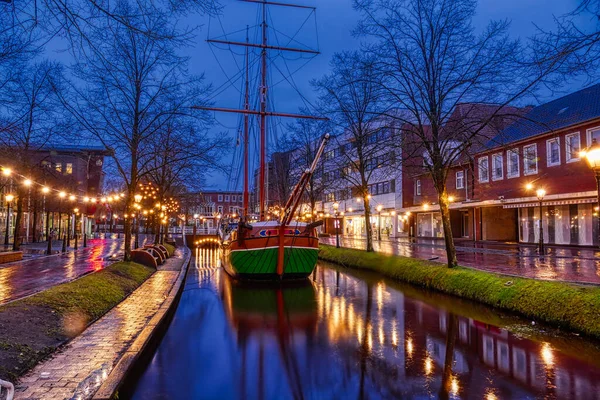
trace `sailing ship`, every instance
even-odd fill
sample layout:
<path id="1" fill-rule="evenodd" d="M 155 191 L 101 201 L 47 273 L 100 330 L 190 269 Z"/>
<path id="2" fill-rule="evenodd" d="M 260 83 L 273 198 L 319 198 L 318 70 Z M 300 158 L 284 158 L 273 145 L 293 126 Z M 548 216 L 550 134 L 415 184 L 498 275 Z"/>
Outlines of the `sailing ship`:
<path id="1" fill-rule="evenodd" d="M 324 135 L 311 166 L 304 171 L 277 219 L 269 220 L 266 207 L 267 202 L 266 181 L 266 127 L 268 117 L 278 117 L 316 119 L 326 119 L 315 116 L 275 112 L 267 109 L 267 96 L 268 92 L 267 71 L 268 62 L 267 51 L 297 52 L 319 54 L 316 50 L 269 45 L 267 38 L 267 6 L 304 8 L 315 9 L 313 7 L 260 0 L 242 0 L 246 2 L 257 3 L 262 7 L 261 43 L 250 43 L 247 32 L 245 42 L 211 39 L 208 42 L 245 47 L 245 97 L 243 109 L 235 109 L 197 106 L 199 109 L 243 114 L 244 177 L 243 210 L 236 222 L 223 217 L 219 230 L 222 250 L 222 264 L 226 272 L 233 277 L 241 279 L 258 280 L 275 280 L 302 279 L 308 277 L 313 271 L 316 265 L 318 254 L 318 240 L 316 229 L 322 222 L 305 223 L 293 220 L 298 205 L 328 141 L 329 135 Z M 259 116 L 259 168 L 258 187 L 259 195 L 258 204 L 259 212 L 258 221 L 250 223 L 249 204 L 249 115 Z M 249 48 L 261 48 L 260 63 L 259 110 L 250 109 L 249 78 Z"/>

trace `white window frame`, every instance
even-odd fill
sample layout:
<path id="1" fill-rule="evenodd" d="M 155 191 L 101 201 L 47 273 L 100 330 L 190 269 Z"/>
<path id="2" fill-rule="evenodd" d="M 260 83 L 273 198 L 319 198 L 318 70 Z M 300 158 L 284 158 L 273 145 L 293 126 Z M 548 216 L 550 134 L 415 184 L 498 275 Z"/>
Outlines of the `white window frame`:
<path id="1" fill-rule="evenodd" d="M 225 195 L 225 202 L 230 202 L 230 195 Z"/>
<path id="2" fill-rule="evenodd" d="M 415 182 L 415 194 L 416 196 L 420 196 L 422 192 L 421 181 L 422 180 L 418 179 Z"/>
<path id="3" fill-rule="evenodd" d="M 560 151 L 561 149 L 560 144 L 560 140 L 559 136 L 554 138 L 548 139 L 546 142 L 546 153 L 547 165 L 548 167 L 557 166 L 561 165 L 561 160 Z M 554 163 L 552 163 L 551 158 L 551 143 L 556 142 L 558 146 L 558 161 Z"/>
<path id="4" fill-rule="evenodd" d="M 223 202 L 223 195 L 218 195 L 218 202 Z"/>
<path id="5" fill-rule="evenodd" d="M 529 145 L 523 146 L 523 164 L 524 166 L 523 171 L 523 175 L 526 176 L 530 175 L 534 175 L 538 173 L 538 162 L 537 147 L 537 143 L 534 143 Z M 535 171 L 528 171 L 527 166 L 527 149 L 530 148 L 534 148 L 535 152 Z"/>
<path id="6" fill-rule="evenodd" d="M 520 160 L 518 147 L 513 149 L 507 151 L 507 179 L 519 177 L 520 175 Z M 516 154 L 517 159 L 516 162 L 517 169 L 516 173 L 512 174 L 511 171 L 511 154 Z"/>
<path id="7" fill-rule="evenodd" d="M 456 174 L 456 189 L 464 189 L 465 187 L 465 172 L 463 171 L 457 171 Z M 461 183 L 459 187 L 459 184 L 459 173 L 461 176 Z"/>
<path id="8" fill-rule="evenodd" d="M 592 131 L 600 130 L 600 126 L 595 126 L 597 127 L 590 128 L 586 130 L 586 143 L 587 147 L 590 147 L 592 144 L 592 140 L 591 135 Z M 581 147 L 581 142 L 580 145 Z"/>
<path id="9" fill-rule="evenodd" d="M 489 157 L 485 156 L 483 157 L 478 158 L 478 181 L 483 183 L 484 182 L 489 182 L 489 174 L 490 166 Z M 486 161 L 487 165 L 486 171 L 486 175 L 482 180 L 482 170 L 481 166 L 483 161 Z"/>
<path id="10" fill-rule="evenodd" d="M 565 135 L 565 151 L 566 157 L 565 155 L 566 161 L 567 163 L 580 161 L 579 152 L 580 150 L 581 152 L 581 141 L 580 132 L 574 132 L 569 134 Z M 570 152 L 568 148 L 569 138 L 571 137 L 577 137 L 577 139 L 579 143 L 579 148 L 577 152 L 577 157 L 569 158 L 571 152 Z"/>
<path id="11" fill-rule="evenodd" d="M 496 181 L 504 179 L 504 160 L 503 153 L 494 153 L 496 154 L 492 154 L 491 161 L 492 159 L 492 181 Z M 496 176 L 496 170 L 495 159 L 499 157 L 500 158 L 501 164 L 501 174 L 500 176 Z"/>

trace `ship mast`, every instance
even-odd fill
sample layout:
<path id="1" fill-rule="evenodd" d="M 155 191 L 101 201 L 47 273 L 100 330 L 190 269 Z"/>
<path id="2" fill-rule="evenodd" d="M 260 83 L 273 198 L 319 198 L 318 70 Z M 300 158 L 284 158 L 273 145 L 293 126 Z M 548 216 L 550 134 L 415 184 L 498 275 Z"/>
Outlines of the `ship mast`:
<path id="1" fill-rule="evenodd" d="M 263 47 L 261 53 L 261 61 L 262 65 L 261 72 L 260 103 L 260 154 L 259 163 L 260 167 L 259 174 L 259 220 L 263 221 L 266 216 L 266 205 L 265 188 L 266 182 L 265 175 L 266 153 L 266 115 L 265 115 L 267 103 L 267 55 L 266 51 L 267 41 L 267 27 L 266 0 L 263 0 L 262 7 L 262 14 L 263 18 L 262 25 L 262 43 Z"/>
<path id="2" fill-rule="evenodd" d="M 249 127 L 249 114 L 245 112 L 244 117 L 244 181 L 243 204 L 243 213 L 242 215 L 246 221 L 248 217 L 249 199 Z M 245 56 L 245 95 L 244 110 L 249 111 L 249 47 L 246 47 Z M 249 44 L 248 27 L 247 25 L 246 34 L 246 43 Z"/>
<path id="3" fill-rule="evenodd" d="M 267 5 L 309 9 L 315 9 L 315 7 L 274 2 L 263 0 L 241 0 L 241 1 L 260 4 L 262 8 L 262 40 L 260 44 L 249 43 L 247 29 L 246 42 L 240 42 L 224 40 L 208 39 L 207 42 L 241 46 L 246 47 L 246 89 L 244 106 L 243 110 L 227 108 L 198 106 L 193 106 L 194 109 L 238 113 L 244 114 L 244 210 L 244 216 L 248 216 L 248 199 L 249 195 L 248 182 L 249 171 L 248 156 L 248 115 L 259 115 L 260 138 L 259 143 L 259 206 L 260 220 L 265 220 L 266 214 L 266 157 L 267 153 L 266 144 L 266 117 L 273 116 L 320 120 L 324 120 L 328 118 L 289 113 L 267 112 L 267 94 L 268 90 L 267 77 L 267 49 L 274 50 L 316 54 L 321 53 L 314 50 L 269 45 L 267 38 Z M 249 109 L 248 68 L 249 47 L 261 48 L 261 82 L 259 90 L 260 100 L 259 110 L 253 110 Z"/>

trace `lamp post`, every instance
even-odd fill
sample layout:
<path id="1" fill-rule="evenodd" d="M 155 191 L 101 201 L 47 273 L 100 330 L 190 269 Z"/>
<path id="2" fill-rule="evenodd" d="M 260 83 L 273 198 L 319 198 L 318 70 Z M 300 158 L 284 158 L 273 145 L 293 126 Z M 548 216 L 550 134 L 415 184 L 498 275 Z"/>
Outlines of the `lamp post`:
<path id="1" fill-rule="evenodd" d="M 590 168 L 594 171 L 597 187 L 597 195 L 598 205 L 600 208 L 600 145 L 593 138 L 592 144 L 589 148 L 584 151 L 582 151 L 581 156 L 585 157 L 586 160 Z M 600 227 L 600 218 L 598 218 L 599 229 Z M 600 246 L 600 238 L 598 238 L 598 243 Z M 600 228 L 599 230 L 599 236 L 600 234 Z"/>
<path id="2" fill-rule="evenodd" d="M 338 202 L 334 202 L 332 206 L 333 206 L 334 212 L 335 232 L 336 234 L 336 248 L 340 248 L 339 233 L 339 221 L 338 216 L 339 218 L 339 213 L 338 208 L 339 210 L 339 204 Z"/>
<path id="3" fill-rule="evenodd" d="M 383 208 L 384 207 L 380 204 L 379 204 L 376 209 L 378 213 L 378 241 L 381 241 L 381 212 Z"/>
<path id="4" fill-rule="evenodd" d="M 134 197 L 135 202 L 136 202 L 135 206 L 136 210 L 135 219 L 135 239 L 134 246 L 136 249 L 139 248 L 139 211 L 141 207 L 139 204 L 143 198 L 141 194 L 136 194 Z"/>
<path id="5" fill-rule="evenodd" d="M 76 208 L 74 210 L 74 236 L 74 250 L 77 250 L 78 248 L 78 236 L 77 232 L 78 220 L 78 216 L 79 210 L 80 209 Z"/>
<path id="6" fill-rule="evenodd" d="M 198 222 L 199 214 L 194 214 L 193 216 L 194 220 L 193 233 L 193 243 L 197 242 L 196 241 L 197 228 Z"/>
<path id="7" fill-rule="evenodd" d="M 543 213 L 542 209 L 543 205 L 543 200 L 546 193 L 546 191 L 542 188 L 536 190 L 536 195 L 539 201 L 539 213 L 540 217 L 539 222 L 539 253 L 540 255 L 544 255 L 544 249 L 543 226 Z"/>
<path id="8" fill-rule="evenodd" d="M 6 221 L 6 225 L 5 238 L 4 244 L 7 245 L 9 244 L 9 240 L 10 220 L 10 209 L 11 203 L 14 199 L 14 196 L 11 194 L 6 194 L 5 197 L 7 205 Z"/>

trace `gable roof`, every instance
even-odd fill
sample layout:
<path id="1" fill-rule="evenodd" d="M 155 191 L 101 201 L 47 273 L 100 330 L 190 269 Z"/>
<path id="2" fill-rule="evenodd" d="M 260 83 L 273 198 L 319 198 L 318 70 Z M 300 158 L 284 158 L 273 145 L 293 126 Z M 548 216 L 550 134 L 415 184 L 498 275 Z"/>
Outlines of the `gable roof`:
<path id="1" fill-rule="evenodd" d="M 600 117 L 600 84 L 596 84 L 565 96 L 533 108 L 520 119 L 509 126 L 488 142 L 486 147 L 490 148 L 525 139 L 541 134 L 560 129 L 596 118 Z"/>

